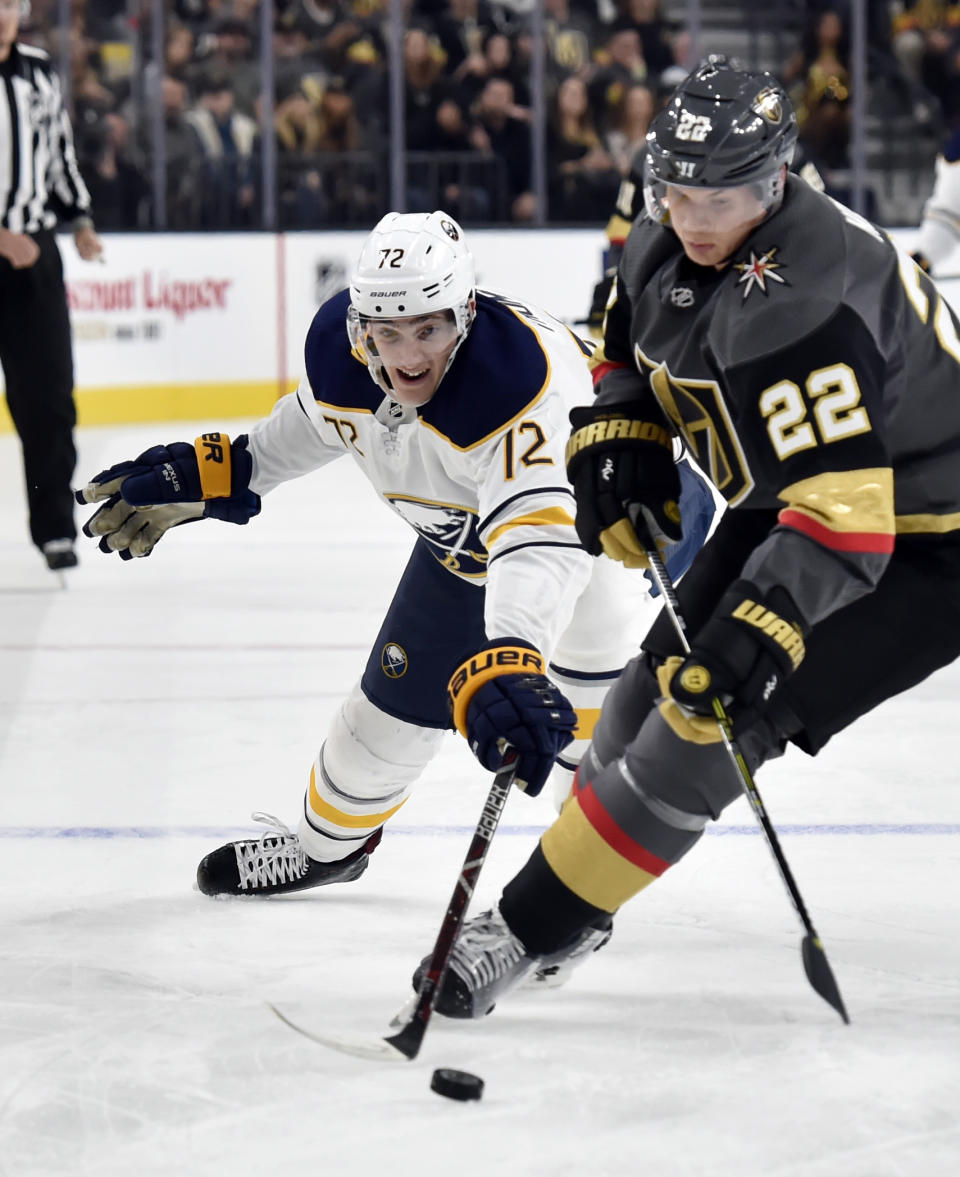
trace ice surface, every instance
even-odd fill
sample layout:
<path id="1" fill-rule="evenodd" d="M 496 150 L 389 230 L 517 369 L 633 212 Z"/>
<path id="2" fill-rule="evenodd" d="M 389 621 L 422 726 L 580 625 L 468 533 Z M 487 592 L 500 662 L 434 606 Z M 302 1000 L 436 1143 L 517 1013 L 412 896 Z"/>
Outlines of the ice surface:
<path id="1" fill-rule="evenodd" d="M 408 531 L 373 497 L 347 462 L 277 490 L 247 529 L 210 522 L 171 532 L 150 559 L 124 564 L 81 540 L 81 565 L 62 592 L 27 541 L 17 441 L 6 434 L 0 444 L 0 1176 L 13 1177 L 215 1177 L 302 1172 L 324 1177 L 488 1177 L 955 1177 L 960 1171 L 960 988 L 958 711 L 960 670 L 952 667 L 840 737 L 815 762 L 795 752 L 760 773 L 760 785 L 854 1021 L 847 1029 L 807 985 L 800 960 L 801 928 L 742 800 L 692 855 L 618 916 L 614 940 L 562 990 L 518 994 L 480 1024 L 434 1020 L 417 1061 L 389 1067 L 333 1054 L 292 1033 L 267 1008 L 272 1001 L 321 1030 L 377 1036 L 408 995 L 411 969 L 430 948 L 487 788 L 487 778 L 452 734 L 358 883 L 279 901 L 210 901 L 191 888 L 197 860 L 264 809 L 294 823 L 311 761 L 333 709 L 358 674 L 412 542 Z M 492 901 L 551 816 L 548 800 L 512 797 L 483 875 L 474 910 Z M 190 440 L 209 423 L 80 430 L 79 480 L 158 441 Z M 435 1066 L 473 1070 L 487 1081 L 481 1104 L 457 1105 L 428 1090 Z"/>

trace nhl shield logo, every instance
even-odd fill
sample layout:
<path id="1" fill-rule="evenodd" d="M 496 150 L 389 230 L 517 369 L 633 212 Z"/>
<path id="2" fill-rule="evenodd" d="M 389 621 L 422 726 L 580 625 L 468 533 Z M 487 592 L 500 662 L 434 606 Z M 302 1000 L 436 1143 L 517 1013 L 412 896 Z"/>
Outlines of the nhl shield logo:
<path id="1" fill-rule="evenodd" d="M 406 653 L 397 643 L 389 642 L 382 648 L 381 659 L 381 668 L 386 676 L 393 679 L 398 679 L 406 673 L 408 666 L 408 661 Z"/>

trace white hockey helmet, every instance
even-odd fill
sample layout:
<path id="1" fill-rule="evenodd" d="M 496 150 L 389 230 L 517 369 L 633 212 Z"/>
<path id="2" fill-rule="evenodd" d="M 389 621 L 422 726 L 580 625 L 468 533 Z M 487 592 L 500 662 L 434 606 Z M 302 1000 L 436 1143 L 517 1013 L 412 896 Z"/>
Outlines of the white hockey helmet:
<path id="1" fill-rule="evenodd" d="M 371 321 L 413 317 L 450 310 L 456 326 L 457 343 L 446 365 L 447 371 L 476 314 L 476 277 L 474 260 L 465 242 L 462 229 L 448 213 L 438 210 L 428 214 L 388 213 L 374 228 L 362 248 L 349 285 L 351 302 L 346 321 L 351 345 L 364 358 L 373 381 L 389 395 L 391 390 L 382 362 L 364 325 Z"/>

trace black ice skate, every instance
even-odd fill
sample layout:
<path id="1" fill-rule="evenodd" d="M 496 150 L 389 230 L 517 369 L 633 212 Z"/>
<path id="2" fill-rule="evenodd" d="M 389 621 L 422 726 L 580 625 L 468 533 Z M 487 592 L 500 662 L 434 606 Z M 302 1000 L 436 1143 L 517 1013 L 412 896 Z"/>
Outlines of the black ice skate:
<path id="1" fill-rule="evenodd" d="M 497 907 L 467 921 L 451 953 L 449 964 L 435 1006 L 436 1012 L 451 1018 L 478 1018 L 490 1013 L 499 998 L 525 982 L 561 985 L 577 965 L 608 942 L 612 934 L 612 920 L 604 919 L 601 926 L 587 928 L 569 945 L 555 953 L 544 956 L 528 955 L 521 941 L 511 933 Z M 430 958 L 424 958 L 414 975 L 413 983 L 417 991 Z"/>
<path id="2" fill-rule="evenodd" d="M 311 859 L 301 847 L 298 836 L 272 815 L 256 813 L 252 817 L 272 828 L 258 838 L 228 843 L 204 857 L 197 869 L 197 886 L 206 895 L 272 896 L 357 879 L 366 871 L 370 855 L 382 839 L 382 829 L 375 831 L 360 848 L 344 859 L 328 863 Z"/>
<path id="3" fill-rule="evenodd" d="M 50 540 L 42 545 L 42 552 L 48 568 L 52 571 L 59 572 L 76 567 L 78 563 L 73 541 L 67 538 Z"/>

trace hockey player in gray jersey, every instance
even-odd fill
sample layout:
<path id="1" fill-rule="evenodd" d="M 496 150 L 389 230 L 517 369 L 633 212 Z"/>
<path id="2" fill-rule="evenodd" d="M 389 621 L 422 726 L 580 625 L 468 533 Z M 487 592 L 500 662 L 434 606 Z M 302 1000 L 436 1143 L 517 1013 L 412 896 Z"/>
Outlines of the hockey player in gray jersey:
<path id="1" fill-rule="evenodd" d="M 573 411 L 567 462 L 577 501 L 577 528 L 587 550 L 640 564 L 651 535 L 677 537 L 672 439 L 682 437 L 730 507 L 677 590 L 692 649 L 685 656 L 668 615 L 662 613 L 610 694 L 578 770 L 572 798 L 492 910 L 466 924 L 437 1007 L 451 1016 L 478 1016 L 561 945 L 644 889 L 689 852 L 740 790 L 713 716 L 712 698 L 722 699 L 751 772 L 792 744 L 812 755 L 863 714 L 954 660 L 960 652 L 960 334 L 956 317 L 929 279 L 884 233 L 787 172 L 797 133 L 788 98 L 771 76 L 708 66 L 691 73 L 650 127 L 644 181 L 646 214 L 630 231 L 606 319 L 603 351 L 594 356 L 597 400 Z"/>
<path id="2" fill-rule="evenodd" d="M 349 287 L 319 308 L 306 338 L 304 380 L 246 435 L 206 434 L 195 442 L 160 446 L 100 473 L 77 497 L 99 507 L 83 530 L 124 558 L 148 556 L 170 526 L 205 517 L 243 523 L 260 512 L 260 498 L 281 483 L 343 458 L 357 463 L 375 492 L 416 533 L 415 545 L 360 680 L 338 711 L 310 771 L 297 831 L 278 823 L 269 833 L 214 849 L 199 865 L 198 886 L 206 894 L 268 896 L 356 879 L 363 872 L 387 822 L 400 810 L 453 720 L 485 768 L 499 767 L 503 739 L 519 751 L 518 780 L 527 793 L 538 794 L 560 753 L 557 777 L 570 779 L 607 689 L 643 635 L 644 590 L 641 577 L 592 561 L 577 540 L 573 494 L 563 470 L 568 412 L 591 391 L 586 347 L 552 316 L 504 296 L 477 291 L 472 257 L 457 223 L 441 211 L 430 214 L 390 214 L 374 229 L 362 250 Z M 703 539 L 713 513 L 713 499 L 701 480 L 685 468 L 681 508 L 689 513 L 694 545 Z M 450 680 L 458 681 L 458 707 L 451 713 L 446 690 Z M 690 556 L 677 548 L 675 572 L 685 569 Z"/>

